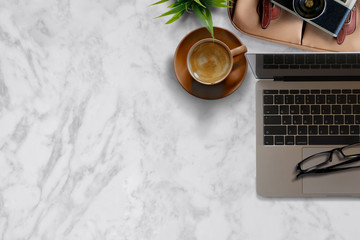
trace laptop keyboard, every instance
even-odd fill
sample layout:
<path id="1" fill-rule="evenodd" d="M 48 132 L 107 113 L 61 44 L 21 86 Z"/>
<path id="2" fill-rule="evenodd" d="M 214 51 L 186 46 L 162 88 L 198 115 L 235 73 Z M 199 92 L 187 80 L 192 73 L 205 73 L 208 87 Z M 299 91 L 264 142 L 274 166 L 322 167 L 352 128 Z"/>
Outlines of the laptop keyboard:
<path id="1" fill-rule="evenodd" d="M 331 89 L 271 90 L 263 90 L 264 116 L 264 145 L 342 145 L 359 142 L 360 124 L 360 89 Z"/>
<path id="2" fill-rule="evenodd" d="M 360 54 L 264 54 L 263 57 L 263 68 L 266 69 L 360 69 Z"/>

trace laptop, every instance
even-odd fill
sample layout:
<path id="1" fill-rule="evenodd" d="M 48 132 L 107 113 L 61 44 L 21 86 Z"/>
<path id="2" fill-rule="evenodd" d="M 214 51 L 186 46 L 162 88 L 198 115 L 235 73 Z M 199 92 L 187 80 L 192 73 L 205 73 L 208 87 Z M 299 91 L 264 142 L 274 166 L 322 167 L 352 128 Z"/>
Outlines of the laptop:
<path id="1" fill-rule="evenodd" d="M 336 196 L 360 196 L 360 170 L 341 171 L 329 174 L 317 174 L 296 178 L 296 165 L 302 160 L 314 154 L 350 144 L 360 142 L 360 53 L 310 53 L 300 52 L 298 53 L 250 53 L 246 55 L 253 73 L 258 80 L 256 84 L 256 183 L 258 195 L 265 197 L 313 197 Z"/>

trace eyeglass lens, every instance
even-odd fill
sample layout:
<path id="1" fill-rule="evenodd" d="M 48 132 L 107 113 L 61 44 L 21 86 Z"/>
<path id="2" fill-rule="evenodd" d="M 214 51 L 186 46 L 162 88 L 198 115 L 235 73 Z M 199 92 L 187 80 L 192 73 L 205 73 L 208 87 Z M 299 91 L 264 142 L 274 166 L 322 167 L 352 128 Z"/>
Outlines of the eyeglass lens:
<path id="1" fill-rule="evenodd" d="M 306 159 L 307 160 L 303 162 L 301 168 L 304 170 L 312 168 L 325 163 L 329 160 L 331 152 L 324 152 L 322 153 L 321 153 L 313 155 Z"/>
<path id="2" fill-rule="evenodd" d="M 360 155 L 360 143 L 356 144 L 355 144 L 347 146 L 342 149 L 342 151 L 345 156 Z"/>

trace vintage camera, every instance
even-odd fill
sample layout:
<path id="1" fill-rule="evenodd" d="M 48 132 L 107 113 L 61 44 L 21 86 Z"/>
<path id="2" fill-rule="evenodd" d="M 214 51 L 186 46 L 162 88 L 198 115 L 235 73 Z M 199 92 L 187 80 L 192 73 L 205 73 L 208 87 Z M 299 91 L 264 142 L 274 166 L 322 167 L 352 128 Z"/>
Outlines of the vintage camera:
<path id="1" fill-rule="evenodd" d="M 288 11 L 298 16 L 304 20 L 337 38 L 337 36 L 345 22 L 356 2 L 356 0 L 270 0 L 275 4 Z"/>

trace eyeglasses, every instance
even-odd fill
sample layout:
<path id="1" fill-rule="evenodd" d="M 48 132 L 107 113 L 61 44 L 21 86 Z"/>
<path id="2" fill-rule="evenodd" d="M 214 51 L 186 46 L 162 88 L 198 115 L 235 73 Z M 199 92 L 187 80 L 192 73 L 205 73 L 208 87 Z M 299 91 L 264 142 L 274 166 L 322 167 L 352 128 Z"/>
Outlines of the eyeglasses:
<path id="1" fill-rule="evenodd" d="M 329 151 L 320 152 L 310 156 L 304 159 L 296 165 L 297 174 L 296 178 L 306 175 L 315 174 L 322 174 L 341 171 L 352 169 L 360 168 L 360 166 L 353 166 L 354 163 L 360 161 L 360 143 L 351 144 L 343 147 L 333 149 Z M 337 155 L 339 159 L 339 163 L 330 164 L 333 160 L 333 155 Z"/>

